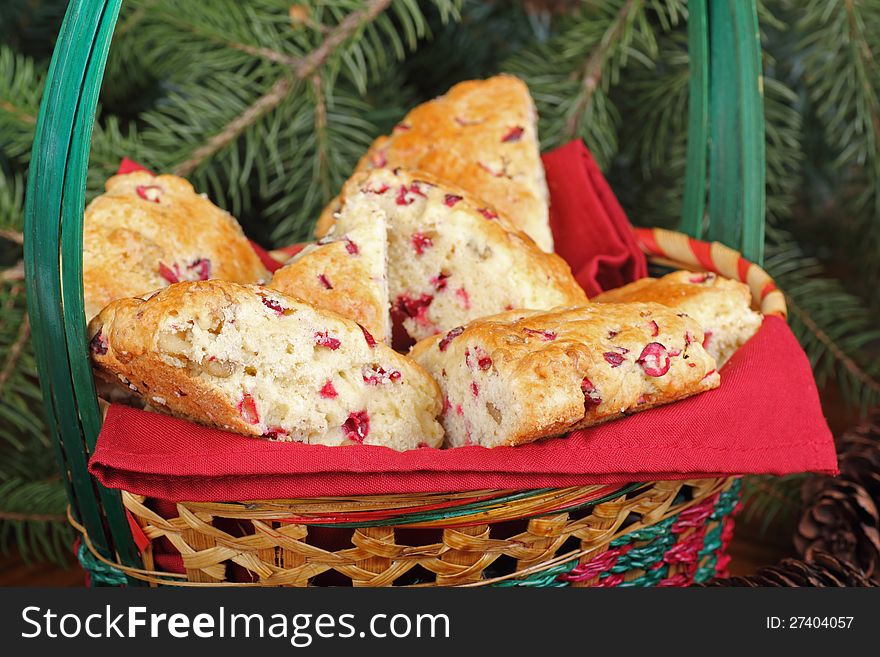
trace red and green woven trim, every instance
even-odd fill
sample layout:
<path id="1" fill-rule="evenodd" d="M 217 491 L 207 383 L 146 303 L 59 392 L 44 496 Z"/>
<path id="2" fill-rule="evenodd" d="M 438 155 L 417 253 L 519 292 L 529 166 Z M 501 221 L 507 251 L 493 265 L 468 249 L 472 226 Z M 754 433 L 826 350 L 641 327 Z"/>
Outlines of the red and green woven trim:
<path id="1" fill-rule="evenodd" d="M 428 527 L 463 527 L 486 523 L 488 513 L 493 521 L 499 521 L 497 515 L 504 512 L 507 504 L 543 497 L 548 499 L 539 512 L 525 515 L 515 515 L 517 519 L 585 509 L 641 489 L 648 484 L 632 483 L 627 485 L 608 485 L 591 487 L 575 497 L 562 494 L 569 490 L 548 488 L 514 492 L 508 491 L 496 491 L 479 494 L 469 497 L 401 509 L 397 508 L 331 513 L 320 515 L 300 515 L 290 516 L 277 522 L 345 528 L 385 526 Z"/>
<path id="2" fill-rule="evenodd" d="M 620 537 L 611 542 L 609 549 L 588 562 L 580 563 L 576 559 L 522 578 L 499 581 L 492 585 L 500 587 L 565 587 L 577 582 L 594 581 L 593 586 L 612 587 L 685 586 L 706 581 L 717 576 L 726 577 L 729 558 L 725 552 L 733 534 L 733 515 L 738 508 L 741 484 L 737 478 L 729 488 L 670 518 Z M 638 577 L 627 580 L 626 574 L 634 570 L 644 571 Z M 671 566 L 676 566 L 674 574 L 670 574 Z"/>

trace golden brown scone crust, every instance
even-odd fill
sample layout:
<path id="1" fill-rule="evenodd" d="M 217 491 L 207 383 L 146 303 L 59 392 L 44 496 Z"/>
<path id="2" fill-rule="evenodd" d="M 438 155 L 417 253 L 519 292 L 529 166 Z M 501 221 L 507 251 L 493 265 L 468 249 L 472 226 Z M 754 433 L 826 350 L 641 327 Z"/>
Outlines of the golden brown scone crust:
<path id="1" fill-rule="evenodd" d="M 330 310 L 361 323 L 379 342 L 390 342 L 391 332 L 389 311 L 387 257 L 388 241 L 385 212 L 375 210 L 347 212 L 341 216 L 331 232 L 316 243 L 309 245 L 295 256 L 283 267 L 274 273 L 270 287 L 304 300 L 319 308 Z"/>
<path id="2" fill-rule="evenodd" d="M 205 278 L 218 278 L 235 282 L 248 283 L 268 280 L 268 274 L 234 218 L 197 193 L 186 179 L 170 175 L 153 176 L 145 171 L 110 177 L 105 186 L 105 193 L 93 200 L 85 210 L 83 244 L 83 281 L 86 315 L 89 320 L 112 300 L 142 295 L 170 284 L 174 280 L 201 280 Z"/>
<path id="3" fill-rule="evenodd" d="M 625 286 L 602 293 L 592 300 L 598 303 L 655 302 L 685 312 L 699 322 L 706 336 L 706 347 L 718 361 L 719 367 L 747 340 L 758 330 L 762 321 L 761 314 L 751 309 L 752 298 L 748 285 L 707 272 L 676 271 L 657 279 L 649 278 L 641 279 Z"/>
<path id="4" fill-rule="evenodd" d="M 561 308 L 548 311 L 515 311 L 477 320 L 462 328 L 418 342 L 409 354 L 437 378 L 445 397 L 443 421 L 448 443 L 454 446 L 473 444 L 489 446 L 521 444 L 593 425 L 717 387 L 720 380 L 714 360 L 701 348 L 702 330 L 694 320 L 657 304 L 627 304 L 591 304 L 577 308 Z"/>
<path id="5" fill-rule="evenodd" d="M 537 135 L 537 115 L 526 84 L 514 76 L 500 75 L 488 79 L 465 81 L 454 86 L 444 95 L 414 108 L 393 131 L 392 135 L 378 138 L 358 164 L 357 171 L 386 167 L 402 167 L 423 172 L 459 187 L 484 205 L 490 205 L 507 216 L 521 230 L 527 234 L 545 251 L 553 251 L 553 240 L 549 225 L 549 198 Z M 316 231 L 317 236 L 323 235 L 332 223 L 333 201 L 321 215 Z"/>
<path id="6" fill-rule="evenodd" d="M 286 265 L 274 273 L 269 287 L 312 304 L 316 307 L 331 310 L 345 317 L 358 321 L 379 341 L 386 341 L 387 309 L 387 299 L 382 303 L 376 303 L 374 297 L 375 284 L 361 261 L 347 253 L 345 242 L 334 242 L 329 244 L 321 245 L 313 252 Z"/>
<path id="7" fill-rule="evenodd" d="M 548 308 L 586 303 L 586 296 L 572 275 L 568 264 L 557 255 L 541 251 L 529 237 L 493 208 L 471 199 L 463 190 L 421 172 L 381 168 L 357 174 L 346 183 L 340 195 L 340 224 L 352 215 L 380 212 L 386 216 L 388 240 L 388 288 L 392 316 L 401 323 L 407 335 L 416 341 L 480 317 L 515 308 Z"/>
<path id="8" fill-rule="evenodd" d="M 442 430 L 435 419 L 439 411 L 439 389 L 431 377 L 416 363 L 381 343 L 369 342 L 358 325 L 332 312 L 318 310 L 303 302 L 266 287 L 214 280 L 180 283 L 161 290 L 145 300 L 137 298 L 121 299 L 109 304 L 89 324 L 91 361 L 99 377 L 120 382 L 142 395 L 151 406 L 194 421 L 243 434 L 298 441 L 308 429 L 332 417 L 332 422 L 305 441 L 324 444 L 347 444 L 341 428 L 349 411 L 371 410 L 371 432 L 361 442 L 386 445 L 395 449 L 415 448 L 422 442 L 433 447 L 442 443 Z M 362 381 L 361 363 L 379 363 L 385 370 L 366 370 Z M 285 352 L 303 361 L 292 368 L 286 360 Z M 406 406 L 406 415 L 392 405 Z M 298 402 L 300 411 L 290 411 Z"/>
<path id="9" fill-rule="evenodd" d="M 393 171 L 386 169 L 377 169 L 357 174 L 347 181 L 339 195 L 340 205 L 345 203 L 348 196 L 352 196 L 361 191 L 365 185 L 379 185 L 379 181 L 386 181 L 393 189 L 386 193 L 396 192 L 400 186 L 410 187 L 426 182 L 428 186 L 424 194 L 431 209 L 425 212 L 440 215 L 451 210 L 467 212 L 474 217 L 474 223 L 485 236 L 487 243 L 500 249 L 518 252 L 517 265 L 534 284 L 554 291 L 560 298 L 560 305 L 575 305 L 587 302 L 586 294 L 574 278 L 567 262 L 556 254 L 542 251 L 528 235 L 517 227 L 516 223 L 497 208 L 469 195 L 467 191 L 424 171 L 411 171 L 400 168 Z M 443 200 L 450 194 L 460 196 L 460 200 L 451 208 Z M 389 226 L 393 225 L 394 219 L 389 217 Z M 467 239 L 467 235 L 461 235 L 462 242 Z M 392 259 L 390 267 L 396 266 Z M 487 219 L 487 213 L 493 218 Z"/>

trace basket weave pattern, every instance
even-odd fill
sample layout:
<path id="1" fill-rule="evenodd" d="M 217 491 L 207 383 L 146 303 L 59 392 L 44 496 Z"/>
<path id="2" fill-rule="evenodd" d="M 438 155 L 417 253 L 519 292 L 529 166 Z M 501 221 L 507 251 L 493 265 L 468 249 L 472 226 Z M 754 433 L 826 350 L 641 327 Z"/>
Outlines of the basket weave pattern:
<path id="1" fill-rule="evenodd" d="M 398 513 L 388 498 L 328 499 L 259 502 L 243 504 L 177 503 L 177 517 L 164 518 L 151 509 L 144 497 L 123 493 L 123 503 L 150 542 L 143 554 L 146 569 L 131 569 L 112 564 L 129 576 L 155 584 L 191 586 L 309 586 L 320 575 L 323 582 L 361 586 L 424 585 L 457 586 L 632 586 L 687 584 L 708 579 L 726 563 L 721 553 L 732 531 L 730 516 L 738 499 L 739 481 L 733 478 L 651 483 L 591 506 L 534 517 L 533 503 L 559 491 L 535 491 L 499 505 L 486 519 L 486 510 L 457 517 L 453 527 L 448 519 L 389 526 L 333 526 L 332 542 L 317 526 L 288 520 L 325 512 L 327 508 L 375 506 Z M 153 570 L 152 544 L 165 537 L 182 556 L 185 574 Z M 593 486 L 567 490 L 581 494 L 604 487 Z M 229 525 L 236 522 L 238 536 L 218 527 Z M 493 523 L 493 513 L 508 520 Z M 337 545 L 343 535 L 347 546 Z M 512 523 L 518 512 L 524 515 Z"/>

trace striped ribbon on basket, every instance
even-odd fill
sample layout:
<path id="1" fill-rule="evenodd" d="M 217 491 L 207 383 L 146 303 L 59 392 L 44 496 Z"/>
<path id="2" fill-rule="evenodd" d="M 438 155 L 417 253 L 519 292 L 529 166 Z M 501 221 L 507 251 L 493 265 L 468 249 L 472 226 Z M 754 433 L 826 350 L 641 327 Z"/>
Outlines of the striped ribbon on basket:
<path id="1" fill-rule="evenodd" d="M 709 243 L 691 238 L 683 233 L 657 228 L 633 228 L 639 246 L 646 255 L 663 264 L 670 264 L 678 268 L 683 264 L 698 270 L 710 271 L 747 284 L 751 290 L 755 306 L 759 308 L 764 315 L 776 315 L 786 319 L 787 313 L 784 295 L 776 286 L 771 277 L 759 266 L 749 262 L 738 252 L 718 242 Z"/>

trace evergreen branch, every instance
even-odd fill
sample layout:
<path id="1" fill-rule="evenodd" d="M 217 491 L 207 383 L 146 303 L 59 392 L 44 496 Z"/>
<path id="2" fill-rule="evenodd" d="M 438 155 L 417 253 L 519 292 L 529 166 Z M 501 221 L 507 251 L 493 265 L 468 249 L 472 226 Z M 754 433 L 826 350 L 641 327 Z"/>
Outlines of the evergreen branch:
<path id="1" fill-rule="evenodd" d="M 9 349 L 3 366 L 0 370 L 0 395 L 1 395 L 8 380 L 15 370 L 18 363 L 30 337 L 30 327 L 28 314 L 24 313 L 16 339 Z"/>
<path id="2" fill-rule="evenodd" d="M 327 128 L 327 112 L 326 101 L 322 86 L 322 81 L 320 75 L 316 74 L 312 78 L 312 86 L 315 97 L 314 117 L 316 144 L 317 166 L 318 175 L 324 197 L 330 198 L 330 177 L 329 172 Z"/>
<path id="3" fill-rule="evenodd" d="M 390 4 L 392 0 L 370 0 L 363 10 L 350 13 L 329 33 L 319 46 L 293 66 L 296 76 L 302 80 L 312 75 L 320 66 L 324 64 L 335 50 L 358 30 L 378 17 Z"/>
<path id="4" fill-rule="evenodd" d="M 579 127 L 585 112 L 591 101 L 594 93 L 598 87 L 605 61 L 612 46 L 624 32 L 625 27 L 630 20 L 634 7 L 636 11 L 641 8 L 641 0 L 636 6 L 636 0 L 626 0 L 605 32 L 598 46 L 593 50 L 584 67 L 581 78 L 580 91 L 573 110 L 566 123 L 564 133 L 568 139 L 573 139 L 578 135 Z"/>
<path id="5" fill-rule="evenodd" d="M 241 133 L 279 105 L 294 87 L 289 77 L 285 74 L 275 82 L 271 89 L 225 126 L 221 131 L 210 138 L 207 143 L 196 149 L 189 158 L 174 168 L 174 174 L 185 177 L 207 159 L 229 144 Z M 304 57 L 295 59 L 290 65 L 296 78 L 304 80 L 311 76 L 324 64 L 337 48 L 355 32 L 373 20 L 387 8 L 392 0 L 371 0 L 365 9 L 350 13 L 330 32 L 318 47 Z"/>
<path id="6" fill-rule="evenodd" d="M 0 229 L 0 238 L 12 242 L 23 246 L 24 240 L 23 232 L 10 229 Z"/>
<path id="7" fill-rule="evenodd" d="M 6 100 L 2 100 L 0 103 L 0 110 L 4 111 L 14 116 L 21 121 L 28 124 L 35 125 L 36 123 L 36 116 L 17 106 Z"/>
<path id="8" fill-rule="evenodd" d="M 19 522 L 42 522 L 65 523 L 68 517 L 64 514 L 24 513 L 0 510 L 0 521 Z"/>
<path id="9" fill-rule="evenodd" d="M 22 260 L 19 260 L 16 264 L 11 267 L 1 270 L 0 271 L 0 280 L 5 281 L 13 281 L 24 280 L 24 265 Z"/>
<path id="10" fill-rule="evenodd" d="M 865 35 L 863 23 L 857 12 L 854 0 L 845 0 L 844 5 L 847 15 L 849 42 L 858 62 L 856 69 L 859 84 L 864 95 L 869 114 L 869 123 L 873 128 L 872 155 L 877 158 L 877 148 L 880 143 L 880 102 L 868 73 L 870 71 L 876 71 L 876 64 L 868 40 Z"/>
<path id="11" fill-rule="evenodd" d="M 815 322 L 811 316 L 788 295 L 786 295 L 786 304 L 791 311 L 798 319 L 828 350 L 837 361 L 857 380 L 868 389 L 880 396 L 880 382 L 870 376 Z"/>
<path id="12" fill-rule="evenodd" d="M 180 176 L 186 176 L 195 169 L 204 161 L 229 144 L 243 131 L 278 106 L 288 94 L 293 86 L 290 78 L 285 75 L 277 80 L 270 90 L 255 101 L 243 112 L 227 124 L 222 130 L 211 137 L 205 144 L 194 150 L 189 158 L 175 167 L 173 173 Z"/>

